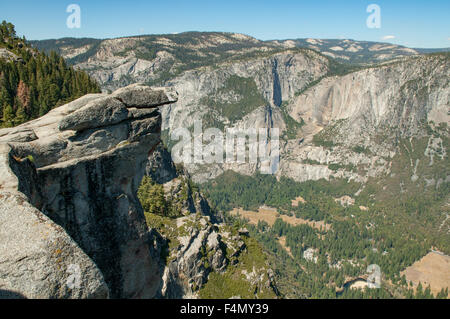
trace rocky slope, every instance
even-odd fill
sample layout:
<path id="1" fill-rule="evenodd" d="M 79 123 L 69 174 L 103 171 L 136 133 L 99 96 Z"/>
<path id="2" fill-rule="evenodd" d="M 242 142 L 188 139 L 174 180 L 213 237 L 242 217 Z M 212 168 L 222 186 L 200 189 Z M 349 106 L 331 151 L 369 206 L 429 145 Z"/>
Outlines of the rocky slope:
<path id="1" fill-rule="evenodd" d="M 167 149 L 161 145 L 150 155 L 147 167 L 147 173 L 155 183 L 162 185 L 165 199 L 168 204 L 166 208 L 165 216 L 145 212 L 153 243 L 151 247 L 152 254 L 159 260 L 160 273 L 163 274 L 161 283 L 157 298 L 189 298 L 208 297 L 223 298 L 227 296 L 253 298 L 268 297 L 272 298 L 277 296 L 277 290 L 273 276 L 273 272 L 268 266 L 261 247 L 254 245 L 249 247 L 246 242 L 251 241 L 246 230 L 240 230 L 226 224 L 221 214 L 211 209 L 208 201 L 198 189 L 190 180 L 190 175 L 182 165 L 175 166 Z M 234 280 L 238 281 L 241 289 L 220 290 L 213 278 L 229 276 L 236 268 L 240 271 Z M 250 260 L 244 256 L 255 253 L 263 260 Z M 214 295 L 205 295 L 205 291 L 209 292 L 217 290 Z"/>
<path id="2" fill-rule="evenodd" d="M 55 40 L 32 41 L 33 46 L 46 51 L 55 50 L 66 58 L 69 62 L 89 71 L 105 88 L 114 89 L 131 83 L 143 81 L 147 82 L 169 80 L 184 71 L 207 65 L 211 65 L 243 58 L 295 48 L 306 48 L 314 50 L 341 62 L 356 64 L 365 64 L 376 63 L 425 53 L 439 52 L 440 48 L 426 50 L 414 49 L 388 43 L 361 41 L 346 39 L 299 39 L 262 41 L 243 34 L 214 32 L 187 32 L 178 34 L 158 35 L 146 35 L 103 40 L 86 38 L 82 39 L 67 38 Z"/>
<path id="3" fill-rule="evenodd" d="M 231 298 L 276 298 L 278 293 L 274 280 L 273 271 L 269 266 L 262 248 L 249 237 L 247 230 L 234 228 L 223 223 L 212 223 L 209 216 L 203 216 L 199 214 L 191 214 L 175 219 L 171 219 L 146 213 L 148 225 L 155 228 L 160 235 L 154 235 L 153 254 L 161 257 L 160 272 L 163 273 L 161 286 L 158 294 L 158 298 Z"/>
<path id="4" fill-rule="evenodd" d="M 203 119 L 204 126 L 251 128 L 279 128 L 283 133 L 280 169 L 276 175 L 291 177 L 298 181 L 328 179 L 332 176 L 348 178 L 363 182 L 370 176 L 376 176 L 388 172 L 389 160 L 397 152 L 396 145 L 398 137 L 422 137 L 426 122 L 449 123 L 449 60 L 447 55 L 424 56 L 409 58 L 405 60 L 362 70 L 340 76 L 329 76 L 330 65 L 320 56 L 309 53 L 281 53 L 268 58 L 255 59 L 244 63 L 225 64 L 214 68 L 190 71 L 169 82 L 181 93 L 182 98 L 176 103 L 163 111 L 163 129 L 170 131 L 178 127 L 192 127 L 194 120 Z M 186 166 L 195 180 L 201 182 L 213 178 L 228 169 L 249 175 L 258 170 L 258 165 L 244 164 L 204 165 L 193 164 Z M 236 75 L 243 79 L 254 79 L 257 91 L 267 101 L 265 106 L 246 107 L 245 94 L 228 88 L 228 79 Z M 240 119 L 233 121 L 226 117 L 223 110 L 235 103 L 233 99 L 249 112 Z M 265 69 L 265 65 L 277 66 L 271 70 Z M 229 92 L 229 96 L 221 97 L 222 92 Z M 222 99 L 221 103 L 215 104 L 215 98 Z"/>
<path id="5" fill-rule="evenodd" d="M 328 40 L 306 39 L 275 41 L 260 41 L 244 35 L 221 33 L 186 33 L 178 35 L 133 37 L 100 41 L 66 39 L 36 43 L 44 47 L 58 47 L 63 54 L 71 52 L 83 43 L 85 51 L 72 61 L 101 81 L 104 88 L 113 88 L 123 84 L 136 81 L 163 82 L 180 92 L 180 101 L 163 110 L 163 134 L 166 144 L 171 148 L 170 133 L 178 127 L 192 128 L 194 121 L 202 119 L 204 128 L 215 127 L 223 130 L 227 127 L 250 128 L 279 128 L 282 132 L 280 176 L 289 176 L 298 181 L 335 177 L 343 177 L 365 182 L 368 177 L 388 173 L 390 160 L 397 151 L 396 144 L 400 136 L 421 137 L 425 127 L 422 122 L 448 123 L 449 66 L 448 54 L 420 55 L 422 51 L 389 44 L 347 40 Z M 202 182 L 213 178 L 230 169 L 249 176 L 260 169 L 260 164 L 235 164 L 185 165 L 195 181 Z M 366 66 L 361 71 L 335 62 L 344 61 Z"/>
<path id="6" fill-rule="evenodd" d="M 53 110 L 43 117 L 15 128 L 0 130 L 1 165 L 0 190 L 1 203 L 0 214 L 0 288 L 3 294 L 13 294 L 34 298 L 104 298 L 108 296 L 115 298 L 148 298 L 156 295 L 161 279 L 158 269 L 158 261 L 150 255 L 149 235 L 140 203 L 137 197 L 137 189 L 145 171 L 148 155 L 152 153 L 160 141 L 160 131 L 161 119 L 157 107 L 177 101 L 177 93 L 170 89 L 153 89 L 140 85 L 134 85 L 117 91 L 110 95 L 98 94 L 88 95 Z"/>
<path id="7" fill-rule="evenodd" d="M 166 85 L 173 86 L 180 94 L 180 100 L 176 103 L 162 112 L 163 122 L 163 130 L 168 132 L 168 137 L 174 129 L 181 127 L 192 128 L 195 121 L 202 120 L 203 128 L 216 127 L 223 130 L 227 127 L 233 127 L 245 130 L 251 128 L 267 128 L 276 127 L 282 131 L 286 129 L 286 113 L 280 108 L 282 101 L 288 100 L 311 83 L 325 75 L 329 70 L 328 59 L 312 51 L 288 51 L 266 57 L 262 57 L 240 62 L 227 63 L 214 67 L 207 67 L 200 70 L 187 71 L 181 76 L 169 81 Z M 249 175 L 260 168 L 260 162 L 256 165 L 251 163 L 237 164 L 198 165 L 198 164 L 185 165 L 195 181 L 201 182 L 219 175 L 225 169 L 232 169 Z"/>
<path id="8" fill-rule="evenodd" d="M 447 55 L 412 58 L 399 62 L 356 72 L 340 77 L 328 77 L 293 100 L 288 105 L 288 112 L 297 121 L 302 120 L 305 124 L 302 130 L 303 141 L 300 145 L 295 141 L 290 141 L 285 145 L 279 174 L 292 177 L 298 181 L 334 177 L 346 177 L 365 182 L 369 176 L 376 176 L 389 171 L 390 160 L 397 151 L 397 144 L 400 138 L 425 137 L 426 123 L 430 122 L 437 126 L 450 123 L 449 110 L 450 87 L 449 83 L 450 63 Z M 329 169 L 332 164 L 339 165 L 337 169 Z"/>

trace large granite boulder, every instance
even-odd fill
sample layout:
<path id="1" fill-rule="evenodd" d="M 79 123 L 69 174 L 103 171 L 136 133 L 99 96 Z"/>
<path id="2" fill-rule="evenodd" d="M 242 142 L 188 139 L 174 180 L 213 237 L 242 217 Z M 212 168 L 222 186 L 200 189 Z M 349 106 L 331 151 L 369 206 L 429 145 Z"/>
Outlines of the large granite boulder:
<path id="1" fill-rule="evenodd" d="M 137 196 L 137 189 L 144 174 L 148 157 L 160 142 L 161 119 L 158 106 L 177 101 L 177 93 L 169 88 L 151 88 L 138 83 L 109 94 L 91 94 L 53 110 L 43 117 L 15 128 L 0 130 L 0 296 L 22 296 L 28 298 L 149 298 L 154 297 L 161 281 L 157 263 L 150 254 L 148 242 L 148 231 L 142 209 Z"/>

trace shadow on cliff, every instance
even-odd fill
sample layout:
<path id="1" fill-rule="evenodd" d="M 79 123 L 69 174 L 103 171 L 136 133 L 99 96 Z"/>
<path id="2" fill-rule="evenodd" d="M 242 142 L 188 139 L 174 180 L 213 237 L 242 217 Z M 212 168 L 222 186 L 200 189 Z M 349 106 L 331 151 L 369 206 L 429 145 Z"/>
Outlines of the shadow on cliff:
<path id="1" fill-rule="evenodd" d="M 7 290 L 0 289 L 0 299 L 27 299 L 26 297 L 19 293 Z"/>

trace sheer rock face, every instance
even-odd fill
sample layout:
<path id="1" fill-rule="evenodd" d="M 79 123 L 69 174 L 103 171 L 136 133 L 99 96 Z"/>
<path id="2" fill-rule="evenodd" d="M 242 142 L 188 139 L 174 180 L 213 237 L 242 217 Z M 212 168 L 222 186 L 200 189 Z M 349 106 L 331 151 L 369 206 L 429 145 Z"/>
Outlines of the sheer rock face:
<path id="1" fill-rule="evenodd" d="M 160 276 L 156 262 L 150 255 L 148 244 L 148 233 L 142 209 L 137 196 L 137 189 L 144 174 L 148 157 L 160 142 L 161 119 L 157 106 L 177 101 L 177 94 L 173 90 L 161 88 L 155 89 L 137 84 L 119 90 L 110 95 L 100 94 L 91 94 L 53 110 L 43 117 L 12 129 L 0 130 L 0 195 L 2 199 L 0 209 L 0 289 L 35 298 L 71 298 L 90 297 L 145 298 L 153 297 L 160 284 Z M 69 289 L 65 281 L 72 280 L 71 271 L 79 269 L 80 288 Z"/>
<path id="2" fill-rule="evenodd" d="M 314 87 L 297 97 L 289 107 L 290 115 L 297 120 L 301 118 L 307 123 L 312 123 L 324 127 L 335 121 L 348 119 L 354 124 L 350 129 L 354 131 L 350 137 L 354 139 L 368 129 L 373 130 L 381 126 L 386 127 L 401 127 L 403 135 L 414 135 L 420 131 L 419 124 L 424 120 L 434 121 L 436 123 L 448 123 L 450 119 L 448 112 L 450 93 L 449 81 L 450 71 L 450 60 L 443 56 L 423 56 L 408 59 L 398 62 L 356 72 L 340 77 L 331 77 L 323 80 Z"/>
<path id="3" fill-rule="evenodd" d="M 271 57 L 232 62 L 212 68 L 206 68 L 187 71 L 169 82 L 181 95 L 180 101 L 162 111 L 163 122 L 162 129 L 171 132 L 180 127 L 191 127 L 196 120 L 215 116 L 215 122 L 225 126 L 241 128 L 279 128 L 282 135 L 289 124 L 282 112 L 284 111 L 298 123 L 303 123 L 302 129 L 297 129 L 297 137 L 280 143 L 280 164 L 277 177 L 285 176 L 301 181 L 335 178 L 346 178 L 365 183 L 370 176 L 380 176 L 388 172 L 389 159 L 395 155 L 397 137 L 424 137 L 423 122 L 432 121 L 436 123 L 450 123 L 448 110 L 450 105 L 449 60 L 448 56 L 418 56 L 380 65 L 339 76 L 326 76 L 328 69 L 327 62 L 318 55 L 302 53 L 292 54 L 280 53 Z M 236 97 L 232 94 L 223 97 L 219 94 L 230 75 L 253 79 L 256 83 L 257 91 L 265 97 L 267 104 L 250 112 L 234 123 L 220 114 L 216 114 L 206 102 L 213 98 L 220 98 L 225 103 L 232 103 Z M 194 181 L 201 183 L 214 178 L 229 169 L 250 176 L 261 168 L 247 161 L 245 163 L 233 163 L 200 165 L 196 163 L 186 166 Z M 324 147 L 313 142 L 313 137 L 323 130 L 334 143 L 334 147 Z M 346 168 L 353 167 L 366 167 L 364 174 Z M 354 152 L 356 146 L 364 147 L 368 153 Z M 329 169 L 329 164 L 337 164 L 342 167 L 336 170 Z M 389 135 L 382 141 L 378 141 L 380 135 Z M 203 128 L 208 127 L 204 119 Z"/>
<path id="4" fill-rule="evenodd" d="M 160 184 L 164 184 L 173 180 L 178 176 L 177 172 L 176 167 L 172 159 L 170 152 L 161 144 L 160 144 L 151 155 L 148 162 L 146 169 L 146 175 L 150 176 L 156 183 Z"/>
<path id="5" fill-rule="evenodd" d="M 397 152 L 397 142 L 399 137 L 407 138 L 427 136 L 423 123 L 432 121 L 437 125 L 441 123 L 450 124 L 449 108 L 450 104 L 450 59 L 444 56 L 421 56 L 348 74 L 344 76 L 325 78 L 316 85 L 294 99 L 287 107 L 290 115 L 297 120 L 303 119 L 305 125 L 302 127 L 304 142 L 289 141 L 283 149 L 279 175 L 289 176 L 298 181 L 334 177 L 352 179 L 361 182 L 366 182 L 368 178 L 389 173 L 390 161 Z M 319 132 L 335 145 L 331 147 L 325 147 L 312 143 L 313 136 Z M 328 164 L 338 164 L 342 166 L 365 167 L 366 172 L 362 174 L 355 171 L 341 168 L 336 171 L 329 169 Z M 368 151 L 360 153 L 354 150 L 355 146 L 362 146 Z"/>
<path id="6" fill-rule="evenodd" d="M 188 128 L 193 126 L 196 121 L 202 120 L 203 128 L 216 127 L 220 122 L 219 129 L 223 126 L 241 129 L 278 128 L 281 132 L 287 129 L 280 103 L 293 99 L 296 95 L 307 87 L 311 81 L 315 81 L 326 75 L 329 70 L 328 59 L 313 51 L 292 52 L 288 51 L 247 60 L 232 61 L 215 66 L 187 71 L 172 80 L 168 81 L 168 85 L 175 87 L 180 94 L 180 99 L 172 105 L 162 110 L 162 129 L 170 133 L 176 129 L 182 127 Z M 220 93 L 227 88 L 227 80 L 235 77 L 242 79 L 248 79 L 255 83 L 255 90 L 246 94 L 260 94 L 266 102 L 262 105 L 254 105 L 250 112 L 234 122 L 208 104 L 212 100 L 219 100 L 225 105 L 243 101 L 244 95 L 231 89 L 224 94 Z M 261 163 L 250 163 L 246 160 L 246 163 L 215 163 L 206 165 L 192 164 L 184 164 L 195 182 L 201 183 L 214 178 L 228 170 L 232 170 L 241 174 L 250 175 L 261 169 Z M 208 118 L 214 118 L 213 123 L 208 123 Z"/>

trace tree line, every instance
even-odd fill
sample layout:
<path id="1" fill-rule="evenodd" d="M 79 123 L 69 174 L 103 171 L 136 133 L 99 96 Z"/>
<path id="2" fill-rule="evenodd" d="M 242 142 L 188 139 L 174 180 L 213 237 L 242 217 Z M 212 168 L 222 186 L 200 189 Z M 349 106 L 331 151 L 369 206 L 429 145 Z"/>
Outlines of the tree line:
<path id="1" fill-rule="evenodd" d="M 18 37 L 13 24 L 3 21 L 0 25 L 0 48 L 9 52 L 10 57 L 0 57 L 0 127 L 11 127 L 39 117 L 45 114 L 53 108 L 62 105 L 86 94 L 100 92 L 100 88 L 97 82 L 89 77 L 86 72 L 75 69 L 67 64 L 63 57 L 52 51 L 48 55 L 35 49 L 23 38 Z"/>

